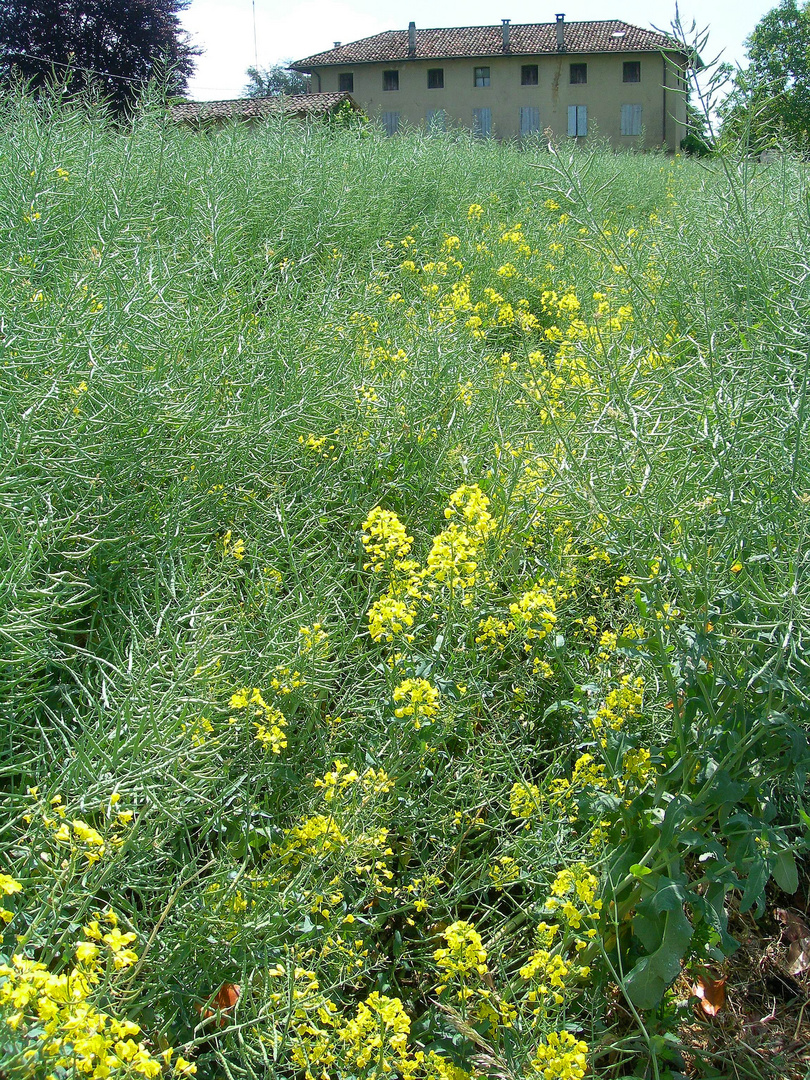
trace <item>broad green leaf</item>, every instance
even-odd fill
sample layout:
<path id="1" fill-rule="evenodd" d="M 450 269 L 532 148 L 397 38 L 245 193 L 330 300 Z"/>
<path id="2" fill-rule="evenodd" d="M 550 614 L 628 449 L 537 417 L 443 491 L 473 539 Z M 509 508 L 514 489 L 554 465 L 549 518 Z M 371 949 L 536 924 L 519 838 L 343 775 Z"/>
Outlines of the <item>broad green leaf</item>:
<path id="1" fill-rule="evenodd" d="M 794 855 L 791 851 L 783 850 L 777 856 L 774 864 L 771 869 L 771 874 L 775 882 L 784 893 L 792 895 L 797 891 L 799 883 L 798 872 Z"/>
<path id="2" fill-rule="evenodd" d="M 665 991 L 680 972 L 682 959 L 686 952 L 693 933 L 692 927 L 685 915 L 682 906 L 666 912 L 663 922 L 663 932 L 660 946 L 656 951 L 642 958 L 624 978 L 623 991 L 638 1008 L 653 1009 L 659 1002 Z"/>

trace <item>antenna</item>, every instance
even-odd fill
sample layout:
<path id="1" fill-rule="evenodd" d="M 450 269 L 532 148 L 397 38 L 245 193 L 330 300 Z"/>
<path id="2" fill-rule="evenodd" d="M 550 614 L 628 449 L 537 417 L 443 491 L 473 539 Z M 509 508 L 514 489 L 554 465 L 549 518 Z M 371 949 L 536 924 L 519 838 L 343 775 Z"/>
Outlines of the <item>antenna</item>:
<path id="1" fill-rule="evenodd" d="M 255 0 L 252 0 L 253 27 L 254 47 L 254 65 L 258 70 L 257 32 L 256 29 L 256 11 Z"/>

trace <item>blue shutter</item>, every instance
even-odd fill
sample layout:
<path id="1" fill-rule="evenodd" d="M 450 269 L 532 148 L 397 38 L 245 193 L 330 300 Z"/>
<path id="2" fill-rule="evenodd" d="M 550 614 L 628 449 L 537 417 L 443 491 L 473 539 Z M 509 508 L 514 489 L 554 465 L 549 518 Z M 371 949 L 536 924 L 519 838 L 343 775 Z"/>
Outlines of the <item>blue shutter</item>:
<path id="1" fill-rule="evenodd" d="M 520 109 L 520 132 L 521 136 L 526 136 L 540 131 L 539 108 L 531 106 L 522 106 Z"/>
<path id="2" fill-rule="evenodd" d="M 473 131 L 476 136 L 482 138 L 488 138 L 491 134 L 491 108 L 473 108 Z"/>
<path id="3" fill-rule="evenodd" d="M 382 122 L 387 135 L 390 137 L 397 133 L 399 128 L 400 116 L 400 112 L 384 112 L 382 115 Z"/>
<path id="4" fill-rule="evenodd" d="M 621 135 L 626 136 L 637 136 L 641 134 L 642 128 L 642 106 L 637 104 L 621 105 Z"/>

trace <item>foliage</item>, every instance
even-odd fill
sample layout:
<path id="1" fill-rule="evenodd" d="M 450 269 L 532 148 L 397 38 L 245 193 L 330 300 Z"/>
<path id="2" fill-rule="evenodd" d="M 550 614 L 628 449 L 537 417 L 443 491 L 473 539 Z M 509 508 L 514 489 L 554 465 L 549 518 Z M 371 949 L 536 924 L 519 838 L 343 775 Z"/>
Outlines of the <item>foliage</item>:
<path id="1" fill-rule="evenodd" d="M 799 162 L 755 169 L 723 160 L 504 146 L 411 133 L 402 139 L 273 117 L 257 129 L 191 133 L 146 107 L 125 131 L 53 100 L 21 97 L 2 103 L 0 148 L 10 182 L 0 191 L 2 358 L 4 530 L 0 774 L 6 811 L 1 831 L 0 1054 L 44 1077 L 58 1055 L 64 1075 L 176 1075 L 430 1080 L 610 1075 L 617 1061 L 641 1076 L 678 1051 L 667 1017 L 674 981 L 691 966 L 720 965 L 735 947 L 734 911 L 762 912 L 768 889 L 795 890 L 804 840 L 801 803 L 808 762 L 807 392 L 806 175 Z"/>
<path id="2" fill-rule="evenodd" d="M 151 79 L 159 76 L 172 94 L 182 93 L 193 68 L 193 57 L 200 51 L 192 47 L 180 27 L 179 15 L 189 0 L 141 0 L 136 4 L 121 0 L 4 0 L 0 4 L 0 79 L 6 86 L 18 79 L 37 89 L 55 83 L 77 94 L 91 87 L 116 111 L 124 111 L 136 98 Z"/>
<path id="3" fill-rule="evenodd" d="M 800 4 L 795 0 L 783 0 L 764 15 L 746 42 L 749 62 L 748 67 L 736 73 L 733 87 L 721 110 L 725 135 L 735 137 L 745 136 L 755 147 L 762 148 L 780 139 L 789 140 L 806 150 L 810 128 L 810 4 Z"/>
<path id="4" fill-rule="evenodd" d="M 249 67 L 246 73 L 250 80 L 243 92 L 243 96 L 250 98 L 259 98 L 272 97 L 288 94 L 302 94 L 307 92 L 307 79 L 303 74 L 289 69 L 290 61 L 280 63 L 267 68 Z"/>

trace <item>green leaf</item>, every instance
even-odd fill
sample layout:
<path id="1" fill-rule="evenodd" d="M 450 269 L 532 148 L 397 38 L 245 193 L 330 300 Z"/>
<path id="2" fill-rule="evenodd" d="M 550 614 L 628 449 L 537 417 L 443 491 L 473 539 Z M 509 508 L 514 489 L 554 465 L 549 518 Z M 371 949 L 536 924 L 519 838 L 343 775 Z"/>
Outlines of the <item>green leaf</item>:
<path id="1" fill-rule="evenodd" d="M 756 904 L 757 914 L 761 914 L 764 907 L 764 891 L 769 875 L 769 869 L 767 861 L 762 858 L 756 858 L 748 875 L 740 905 L 740 912 L 744 913 Z"/>
<path id="2" fill-rule="evenodd" d="M 649 1009 L 656 1007 L 664 993 L 680 972 L 682 961 L 692 936 L 693 930 L 681 906 L 666 912 L 663 922 L 663 932 L 660 946 L 656 951 L 642 958 L 625 977 L 623 984 L 624 993 L 638 1008 Z"/>
<path id="3" fill-rule="evenodd" d="M 639 863 L 635 863 L 629 867 L 629 872 L 638 878 L 644 877 L 652 873 L 652 869 Z"/>
<path id="4" fill-rule="evenodd" d="M 797 866 L 793 852 L 784 849 L 777 856 L 774 864 L 771 869 L 771 874 L 775 882 L 784 893 L 792 895 L 797 891 L 799 883 Z"/>

